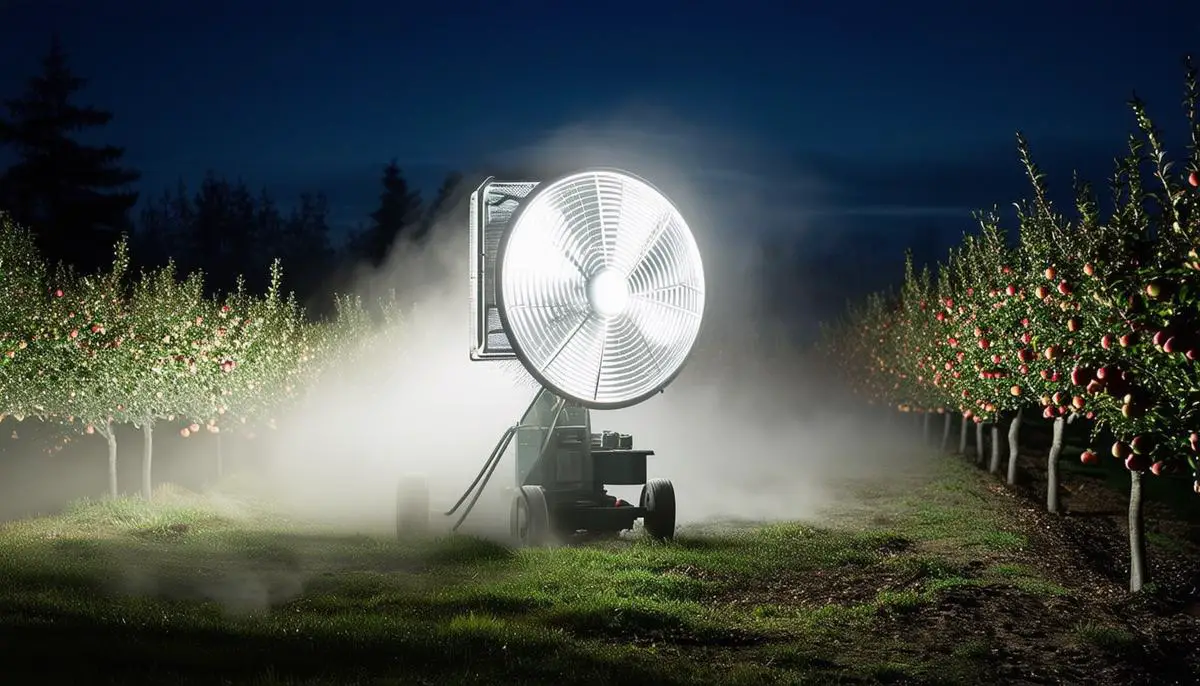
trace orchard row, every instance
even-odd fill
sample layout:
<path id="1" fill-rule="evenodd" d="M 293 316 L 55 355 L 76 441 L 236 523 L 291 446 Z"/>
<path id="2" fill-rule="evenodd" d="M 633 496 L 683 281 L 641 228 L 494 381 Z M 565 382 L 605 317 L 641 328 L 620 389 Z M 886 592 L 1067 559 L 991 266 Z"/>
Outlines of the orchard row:
<path id="1" fill-rule="evenodd" d="M 1116 458 L 1130 471 L 1137 499 L 1141 474 L 1193 473 L 1200 493 L 1200 368 L 1200 174 L 1200 125 L 1196 119 L 1197 73 L 1189 62 L 1184 101 L 1192 142 L 1187 159 L 1177 167 L 1168 160 L 1161 135 L 1138 100 L 1131 103 L 1140 134 L 1129 139 L 1128 154 L 1118 161 L 1104 202 L 1088 183 L 1076 181 L 1074 207 L 1064 211 L 1051 202 L 1043 174 L 1031 158 L 1027 142 L 1018 135 L 1018 152 L 1033 189 L 1030 198 L 1016 205 L 1016 232 L 1006 232 L 996 211 L 979 214 L 981 231 L 968 235 L 935 269 L 915 269 L 910 255 L 900 289 L 871 296 L 824 331 L 823 347 L 852 389 L 870 403 L 919 412 L 950 412 L 981 425 L 1008 423 L 1014 436 L 1022 413 L 1034 411 L 1054 421 L 1056 438 L 1069 418 L 1092 422 L 1094 445 L 1102 432 L 1115 440 L 1078 456 L 1085 464 Z M 1013 480 L 1016 451 L 1011 445 L 1009 479 Z"/>
<path id="2" fill-rule="evenodd" d="M 132 275 L 125 243 L 116 245 L 112 266 L 103 273 L 81 277 L 65 267 L 50 268 L 37 251 L 32 235 L 0 213 L 0 417 L 33 418 L 60 424 L 66 431 L 105 436 L 114 455 L 114 425 L 135 424 L 148 434 L 156 423 L 168 422 L 186 438 L 195 433 L 271 427 L 282 408 L 299 400 L 318 378 L 366 347 L 373 327 L 372 317 L 357 299 L 340 297 L 334 321 L 309 322 L 293 297 L 281 291 L 282 271 L 278 261 L 271 268 L 270 286 L 265 294 L 249 294 L 243 288 L 220 298 L 206 297 L 202 274 L 179 278 L 173 265 Z"/>

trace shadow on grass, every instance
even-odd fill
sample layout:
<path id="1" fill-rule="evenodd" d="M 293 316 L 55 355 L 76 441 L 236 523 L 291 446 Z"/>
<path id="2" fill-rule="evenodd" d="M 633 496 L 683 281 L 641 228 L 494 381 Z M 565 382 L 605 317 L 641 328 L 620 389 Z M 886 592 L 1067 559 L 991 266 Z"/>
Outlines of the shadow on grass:
<path id="1" fill-rule="evenodd" d="M 278 618 L 259 626 L 190 626 L 177 618 L 168 625 L 143 616 L 101 618 L 41 608 L 35 615 L 0 625 L 0 672 L 36 675 L 41 683 L 83 682 L 136 684 L 242 682 L 249 679 L 269 679 L 274 683 L 319 679 L 343 683 L 390 677 L 409 683 L 459 682 L 468 676 L 477 683 L 697 683 L 697 677 L 676 663 L 670 666 L 617 646 L 583 646 L 555 631 L 482 615 L 466 615 L 447 622 L 397 622 L 383 616 L 335 617 L 293 622 Z M 5 612 L 20 612 L 20 608 L 5 603 Z"/>

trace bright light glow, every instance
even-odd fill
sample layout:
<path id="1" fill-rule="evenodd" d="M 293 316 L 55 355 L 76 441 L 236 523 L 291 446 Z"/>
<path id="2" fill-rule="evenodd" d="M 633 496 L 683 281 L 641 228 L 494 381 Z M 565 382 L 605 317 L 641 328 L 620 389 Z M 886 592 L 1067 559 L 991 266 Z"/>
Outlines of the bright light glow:
<path id="1" fill-rule="evenodd" d="M 589 279 L 587 286 L 587 296 L 592 310 L 597 314 L 603 317 L 611 317 L 621 314 L 625 309 L 629 299 L 629 288 L 623 275 L 612 269 L 602 269 Z"/>
<path id="2" fill-rule="evenodd" d="M 533 376 L 552 390 L 594 408 L 622 407 L 638 403 L 667 385 L 683 365 L 699 333 L 705 302 L 704 272 L 699 251 L 689 227 L 669 200 L 646 182 L 620 171 L 599 170 L 577 173 L 541 186 L 530 196 L 514 220 L 498 263 L 499 293 L 512 347 Z"/>

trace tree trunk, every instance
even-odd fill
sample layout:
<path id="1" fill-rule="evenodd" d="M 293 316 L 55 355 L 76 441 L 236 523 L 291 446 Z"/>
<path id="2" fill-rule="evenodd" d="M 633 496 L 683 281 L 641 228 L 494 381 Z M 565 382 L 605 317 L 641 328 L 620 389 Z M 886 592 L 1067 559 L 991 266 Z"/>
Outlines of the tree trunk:
<path id="1" fill-rule="evenodd" d="M 1007 483 L 1010 485 L 1015 485 L 1017 477 L 1017 464 L 1019 448 L 1019 432 L 1022 414 L 1020 409 L 1018 409 L 1011 420 L 1008 435 L 1008 440 L 1009 456 L 1007 468 Z"/>
<path id="2" fill-rule="evenodd" d="M 944 414 L 943 429 L 942 437 L 940 447 L 940 451 L 944 454 L 947 450 L 952 426 L 952 414 L 947 410 Z"/>
<path id="3" fill-rule="evenodd" d="M 108 452 L 108 470 L 109 496 L 114 499 L 119 498 L 117 467 L 117 443 L 111 422 L 108 422 L 98 430 L 106 440 Z"/>
<path id="4" fill-rule="evenodd" d="M 1142 590 L 1146 574 L 1146 549 L 1144 524 L 1141 473 L 1137 471 L 1130 471 L 1131 484 L 1128 519 L 1129 528 L 1130 558 L 1130 583 L 1129 588 L 1131 592 L 1138 592 Z"/>
<path id="5" fill-rule="evenodd" d="M 998 474 L 1000 466 L 1001 454 L 1000 434 L 998 422 L 991 424 L 991 456 L 988 469 L 990 474 Z"/>
<path id="6" fill-rule="evenodd" d="M 958 451 L 960 455 L 967 455 L 968 433 L 970 422 L 968 416 L 964 413 L 961 418 L 961 425 L 959 441 L 959 447 Z"/>
<path id="7" fill-rule="evenodd" d="M 928 410 L 923 413 L 922 428 L 922 435 L 924 444 L 929 445 L 931 441 L 931 414 Z"/>
<path id="8" fill-rule="evenodd" d="M 1056 416 L 1053 423 L 1053 437 L 1047 464 L 1047 493 L 1046 498 L 1047 512 L 1059 514 L 1059 483 L 1058 462 L 1063 446 L 1063 437 L 1066 420 L 1061 416 Z"/>
<path id="9" fill-rule="evenodd" d="M 152 437 L 153 425 L 151 421 L 147 421 L 142 424 L 143 442 L 142 477 L 142 497 L 147 500 L 152 500 L 152 467 L 153 441 Z"/>
<path id="10" fill-rule="evenodd" d="M 980 422 L 975 423 L 976 431 L 976 464 L 982 467 L 985 463 L 984 440 L 984 424 Z"/>

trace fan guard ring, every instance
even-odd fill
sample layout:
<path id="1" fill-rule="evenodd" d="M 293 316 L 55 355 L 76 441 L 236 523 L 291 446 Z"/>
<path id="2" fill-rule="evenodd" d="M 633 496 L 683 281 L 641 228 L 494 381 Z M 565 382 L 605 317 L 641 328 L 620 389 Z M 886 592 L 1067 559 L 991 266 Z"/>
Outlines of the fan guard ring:
<path id="1" fill-rule="evenodd" d="M 698 246 L 684 218 L 666 196 L 641 178 L 620 170 L 594 169 L 571 174 L 538 186 L 515 213 L 500 245 L 496 263 L 496 298 L 501 319 L 517 358 L 538 382 L 556 393 L 593 409 L 613 409 L 635 405 L 666 387 L 682 369 L 699 335 L 705 304 L 704 270 Z"/>

